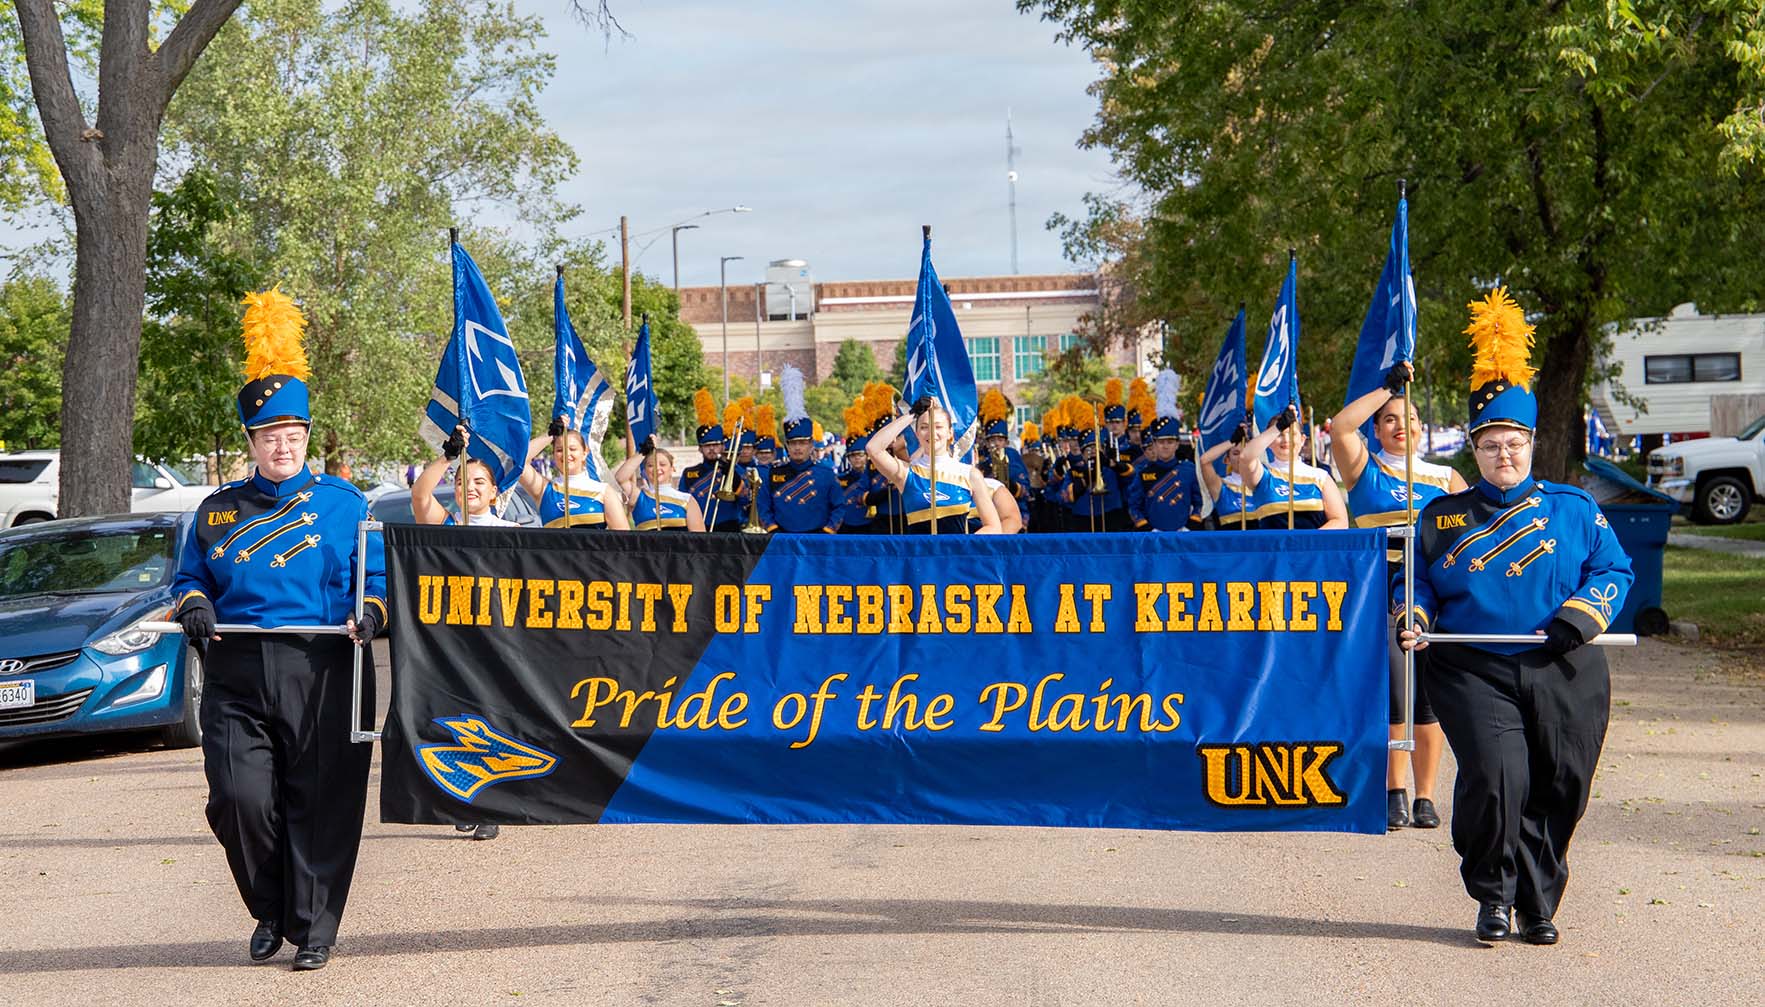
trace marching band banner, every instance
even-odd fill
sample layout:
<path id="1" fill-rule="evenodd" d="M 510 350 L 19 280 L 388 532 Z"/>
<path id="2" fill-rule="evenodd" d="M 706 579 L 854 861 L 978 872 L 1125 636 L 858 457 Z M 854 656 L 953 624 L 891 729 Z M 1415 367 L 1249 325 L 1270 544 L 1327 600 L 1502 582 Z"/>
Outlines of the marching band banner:
<path id="1" fill-rule="evenodd" d="M 760 536 L 387 526 L 394 696 L 385 732 L 382 819 L 400 823 L 896 823 L 1384 832 L 1387 697 L 1384 535 L 1377 531 L 976 537 Z"/>

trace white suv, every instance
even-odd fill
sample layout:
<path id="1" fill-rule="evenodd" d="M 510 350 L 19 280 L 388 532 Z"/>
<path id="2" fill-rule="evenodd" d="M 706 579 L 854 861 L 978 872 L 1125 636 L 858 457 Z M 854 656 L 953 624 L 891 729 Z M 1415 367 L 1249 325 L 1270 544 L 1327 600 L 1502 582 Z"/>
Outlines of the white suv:
<path id="1" fill-rule="evenodd" d="M 60 455 L 55 449 L 0 453 L 0 528 L 51 520 L 57 516 Z M 213 489 L 168 466 L 136 459 L 131 466 L 131 512 L 189 511 L 194 509 Z"/>

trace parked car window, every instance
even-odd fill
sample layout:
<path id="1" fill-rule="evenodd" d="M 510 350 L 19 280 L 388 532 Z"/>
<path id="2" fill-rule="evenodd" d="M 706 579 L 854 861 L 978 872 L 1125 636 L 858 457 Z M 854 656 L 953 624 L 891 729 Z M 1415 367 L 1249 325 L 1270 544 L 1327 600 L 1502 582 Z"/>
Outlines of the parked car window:
<path id="1" fill-rule="evenodd" d="M 373 518 L 387 524 L 411 524 L 415 523 L 410 494 L 407 492 L 387 494 L 376 500 L 370 507 Z"/>
<path id="2" fill-rule="evenodd" d="M 49 464 L 48 459 L 18 459 L 12 460 L 0 459 L 0 484 L 17 484 L 30 483 L 36 479 L 45 471 Z"/>
<path id="3" fill-rule="evenodd" d="M 163 468 L 170 474 L 177 483 L 187 486 L 201 486 L 207 481 L 203 478 L 196 478 L 185 469 L 171 464 L 163 464 Z"/>
<path id="4" fill-rule="evenodd" d="M 156 488 L 156 480 L 160 477 L 153 465 L 143 462 L 137 461 L 132 464 L 131 484 L 134 489 L 151 489 Z"/>
<path id="5" fill-rule="evenodd" d="M 1738 435 L 1738 439 L 1749 440 L 1758 436 L 1765 431 L 1765 416 L 1761 416 Z"/>
<path id="6" fill-rule="evenodd" d="M 175 536 L 169 527 L 106 531 L 84 531 L 63 535 L 28 535 L 12 541 L 0 540 L 0 599 L 49 592 L 78 594 L 144 590 L 170 583 Z"/>
<path id="7" fill-rule="evenodd" d="M 1738 382 L 1742 378 L 1740 357 L 1738 353 L 1648 355 L 1644 359 L 1644 379 L 1646 384 L 1722 382 Z"/>

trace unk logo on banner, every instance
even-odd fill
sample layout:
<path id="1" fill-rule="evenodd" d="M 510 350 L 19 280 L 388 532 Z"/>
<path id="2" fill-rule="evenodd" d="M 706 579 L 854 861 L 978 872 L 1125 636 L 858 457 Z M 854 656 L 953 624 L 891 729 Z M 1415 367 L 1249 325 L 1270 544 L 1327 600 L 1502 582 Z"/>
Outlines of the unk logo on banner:
<path id="1" fill-rule="evenodd" d="M 463 323 L 468 351 L 468 369 L 475 396 L 480 400 L 495 396 L 505 396 L 527 400 L 528 393 L 513 343 L 508 337 L 468 319 Z"/>

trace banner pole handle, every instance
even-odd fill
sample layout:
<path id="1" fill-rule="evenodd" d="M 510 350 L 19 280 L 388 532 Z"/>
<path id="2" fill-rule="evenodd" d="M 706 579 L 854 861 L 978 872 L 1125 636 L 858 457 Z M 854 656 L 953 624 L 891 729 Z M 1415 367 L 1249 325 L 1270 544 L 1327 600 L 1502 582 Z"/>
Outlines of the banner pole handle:
<path id="1" fill-rule="evenodd" d="M 354 646 L 351 698 L 350 739 L 352 743 L 371 743 L 379 737 L 379 732 L 362 729 L 362 703 L 364 646 Z M 365 585 L 367 540 L 369 526 L 373 521 L 358 521 L 354 599 L 354 617 L 358 626 L 365 610 Z"/>
<path id="2" fill-rule="evenodd" d="M 936 458 L 938 447 L 935 441 L 935 416 L 928 422 L 928 435 L 926 442 L 930 476 L 929 480 L 930 534 L 935 537 L 938 533 L 938 506 L 939 490 L 937 481 Z M 929 225 L 925 231 L 929 240 Z M 934 402 L 934 409 L 939 405 Z"/>
<path id="3" fill-rule="evenodd" d="M 1289 531 L 1294 530 L 1295 524 L 1296 494 L 1296 470 L 1297 454 L 1296 445 L 1292 442 L 1290 433 L 1284 432 L 1280 435 L 1288 441 L 1289 451 L 1287 525 Z"/>

